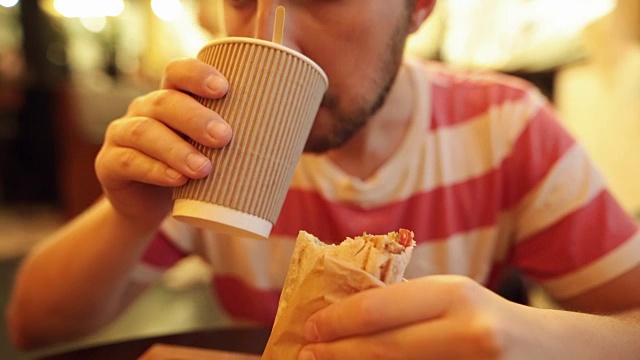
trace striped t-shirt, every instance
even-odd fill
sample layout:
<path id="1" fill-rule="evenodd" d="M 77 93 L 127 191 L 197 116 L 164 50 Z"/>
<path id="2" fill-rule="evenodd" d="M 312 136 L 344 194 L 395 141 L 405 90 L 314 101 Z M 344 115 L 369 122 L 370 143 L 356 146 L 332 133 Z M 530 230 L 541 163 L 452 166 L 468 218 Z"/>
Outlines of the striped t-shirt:
<path id="1" fill-rule="evenodd" d="M 171 219 L 167 220 L 145 254 L 137 276 L 150 278 L 171 266 L 184 256 L 197 251 L 211 263 L 214 272 L 212 288 L 221 305 L 234 318 L 270 324 L 274 318 L 280 293 L 298 231 L 304 230 L 331 244 L 363 233 L 380 234 L 404 228 L 414 231 L 417 245 L 406 273 L 407 278 L 436 274 L 461 274 L 491 288 L 501 269 L 513 266 L 541 284 L 550 294 L 559 299 L 572 297 L 612 279 L 640 263 L 640 235 L 636 223 L 619 206 L 606 188 L 602 177 L 573 138 L 560 126 L 549 103 L 534 87 L 519 79 L 495 73 L 463 72 L 449 69 L 438 64 L 408 61 L 404 64 L 410 72 L 416 100 L 411 127 L 398 151 L 368 179 L 363 180 L 347 175 L 325 155 L 305 154 L 300 160 L 280 216 L 268 240 L 234 238 L 197 229 Z"/>

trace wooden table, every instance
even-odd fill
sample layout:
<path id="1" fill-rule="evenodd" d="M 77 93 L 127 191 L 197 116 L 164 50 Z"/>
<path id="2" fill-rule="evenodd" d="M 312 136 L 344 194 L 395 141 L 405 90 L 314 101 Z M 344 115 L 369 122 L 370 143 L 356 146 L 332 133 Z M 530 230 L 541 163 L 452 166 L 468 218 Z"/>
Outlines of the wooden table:
<path id="1" fill-rule="evenodd" d="M 154 345 L 164 344 L 190 348 L 207 349 L 212 349 L 231 352 L 257 355 L 262 354 L 270 333 L 270 329 L 258 328 L 235 328 L 231 329 L 217 329 L 191 332 L 148 338 L 135 339 L 131 340 L 75 350 L 63 353 L 48 355 L 39 360 L 74 360 L 81 359 L 85 360 L 116 359 L 120 360 L 137 359 Z"/>

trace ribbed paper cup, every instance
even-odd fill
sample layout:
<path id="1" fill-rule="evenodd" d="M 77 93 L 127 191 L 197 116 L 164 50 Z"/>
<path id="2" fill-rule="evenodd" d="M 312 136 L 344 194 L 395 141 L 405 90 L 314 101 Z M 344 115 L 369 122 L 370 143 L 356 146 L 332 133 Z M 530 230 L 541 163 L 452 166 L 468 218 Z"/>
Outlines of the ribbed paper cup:
<path id="1" fill-rule="evenodd" d="M 268 237 L 281 209 L 297 163 L 301 154 L 328 84 L 327 76 L 318 65 L 303 55 L 276 43 L 248 38 L 224 38 L 210 43 L 199 52 L 198 59 L 214 66 L 225 76 L 229 83 L 229 90 L 226 96 L 216 100 L 197 98 L 201 103 L 217 112 L 233 128 L 233 138 L 228 146 L 218 149 L 207 148 L 197 143 L 191 142 L 212 161 L 213 170 L 207 178 L 190 181 L 185 185 L 174 190 L 174 200 L 173 217 L 197 226 L 239 235 L 262 238 Z"/>

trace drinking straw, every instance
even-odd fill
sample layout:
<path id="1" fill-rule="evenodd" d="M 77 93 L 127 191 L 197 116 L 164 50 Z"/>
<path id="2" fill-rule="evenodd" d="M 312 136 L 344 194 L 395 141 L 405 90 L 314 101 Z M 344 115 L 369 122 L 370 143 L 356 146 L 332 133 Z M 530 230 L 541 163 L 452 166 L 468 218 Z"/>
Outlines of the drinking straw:
<path id="1" fill-rule="evenodd" d="M 273 37 L 272 41 L 278 44 L 282 44 L 283 38 L 284 27 L 285 13 L 285 8 L 282 6 L 278 6 L 276 9 L 274 29 L 273 32 Z"/>

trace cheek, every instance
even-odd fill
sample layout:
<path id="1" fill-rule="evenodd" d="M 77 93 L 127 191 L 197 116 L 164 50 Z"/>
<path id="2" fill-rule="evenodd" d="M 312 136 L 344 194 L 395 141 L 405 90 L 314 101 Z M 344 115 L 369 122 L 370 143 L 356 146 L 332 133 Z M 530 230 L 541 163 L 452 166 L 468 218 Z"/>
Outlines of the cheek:
<path id="1" fill-rule="evenodd" d="M 377 83 L 376 79 L 380 70 L 376 68 L 379 61 L 371 59 L 375 56 L 364 50 L 354 51 L 351 49 L 345 49 L 341 54 L 327 58 L 317 59 L 318 63 L 325 71 L 329 79 L 329 88 L 328 93 L 334 96 L 338 101 L 340 111 L 345 111 L 359 107 L 366 103 L 367 94 L 373 91 Z"/>
<path id="2" fill-rule="evenodd" d="M 329 32 L 326 37 L 318 38 L 306 49 L 307 55 L 313 59 L 326 71 L 330 81 L 330 86 L 337 90 L 350 87 L 368 86 L 369 79 L 375 77 L 378 65 L 389 53 L 387 35 L 383 31 L 361 26 L 352 28 L 338 29 Z"/>

